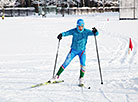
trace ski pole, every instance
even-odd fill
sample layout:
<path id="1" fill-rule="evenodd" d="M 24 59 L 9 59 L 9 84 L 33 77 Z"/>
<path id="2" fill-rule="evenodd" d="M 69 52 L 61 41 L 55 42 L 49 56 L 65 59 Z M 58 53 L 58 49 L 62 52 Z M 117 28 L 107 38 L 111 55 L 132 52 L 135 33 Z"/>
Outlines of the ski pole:
<path id="1" fill-rule="evenodd" d="M 97 55 L 98 62 L 100 75 L 101 80 L 101 84 L 103 84 L 102 73 L 101 72 L 100 59 L 99 58 L 98 47 L 97 43 L 96 34 L 94 33 L 95 42 Z"/>
<path id="2" fill-rule="evenodd" d="M 60 39 L 58 42 L 58 44 L 57 51 L 55 61 L 53 73 L 53 78 L 54 78 L 56 67 L 58 55 L 60 43 Z"/>

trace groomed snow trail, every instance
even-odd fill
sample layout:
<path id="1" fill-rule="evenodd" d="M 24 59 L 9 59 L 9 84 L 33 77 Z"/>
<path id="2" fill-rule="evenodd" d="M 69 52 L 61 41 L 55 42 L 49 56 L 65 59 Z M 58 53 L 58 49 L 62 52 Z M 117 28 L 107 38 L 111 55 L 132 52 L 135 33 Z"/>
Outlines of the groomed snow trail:
<path id="1" fill-rule="evenodd" d="M 118 21 L 118 13 L 104 13 L 102 14 L 96 14 L 80 16 L 65 16 L 65 18 L 59 17 L 46 17 L 48 18 L 32 17 L 6 18 L 0 23 L 1 32 L 0 35 L 0 102 L 137 102 L 138 88 L 138 52 L 137 54 L 138 46 L 138 30 L 137 32 L 138 21 Z M 74 58 L 70 65 L 65 69 L 60 78 L 65 80 L 65 82 L 58 84 L 39 87 L 37 88 L 29 89 L 27 88 L 31 86 L 49 80 L 52 76 L 58 41 L 56 37 L 60 33 L 68 30 L 72 28 L 76 27 L 76 22 L 79 17 L 84 19 L 86 28 L 96 27 L 99 31 L 99 36 L 97 36 L 98 45 L 101 64 L 103 79 L 104 83 L 102 86 L 100 83 L 100 78 L 97 59 L 95 46 L 94 37 L 89 37 L 87 45 L 86 56 L 87 56 L 86 65 L 85 83 L 89 86 L 91 86 L 90 90 L 77 87 L 80 67 L 79 61 L 78 57 Z M 71 38 L 73 37 L 66 37 L 61 40 L 60 45 L 57 67 L 56 72 L 64 61 L 67 55 L 70 50 Z M 133 45 L 133 50 L 129 56 L 128 54 L 129 38 L 131 37 Z M 106 20 L 109 18 L 109 21 Z"/>

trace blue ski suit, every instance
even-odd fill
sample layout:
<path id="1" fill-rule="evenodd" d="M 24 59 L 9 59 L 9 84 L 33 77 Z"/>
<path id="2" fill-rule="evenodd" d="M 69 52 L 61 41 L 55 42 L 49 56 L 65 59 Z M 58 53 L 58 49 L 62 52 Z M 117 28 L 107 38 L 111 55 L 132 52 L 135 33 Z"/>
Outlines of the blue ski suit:
<path id="1" fill-rule="evenodd" d="M 80 70 L 82 73 L 85 73 L 85 67 L 86 57 L 86 53 L 85 51 L 87 42 L 88 36 L 93 36 L 94 34 L 92 31 L 84 28 L 85 29 L 81 32 L 79 32 L 77 28 L 73 28 L 75 29 L 72 29 L 68 31 L 62 33 L 62 36 L 65 37 L 71 35 L 73 36 L 72 40 L 71 49 L 69 53 L 66 58 L 65 62 L 63 63 L 61 67 L 64 69 L 65 69 L 76 55 L 78 55 L 80 60 L 80 65 L 81 69 Z M 81 76 L 82 78 L 84 74 L 81 74 L 80 78 Z M 98 35 L 98 32 L 95 34 Z"/>
<path id="2" fill-rule="evenodd" d="M 61 33 L 63 37 L 69 36 L 73 36 L 72 40 L 71 49 L 66 58 L 66 59 L 62 65 L 57 73 L 58 76 L 60 76 L 60 75 L 69 64 L 76 55 L 78 55 L 80 60 L 80 78 L 84 76 L 85 70 L 86 54 L 86 52 L 85 51 L 87 42 L 88 36 L 93 36 L 94 34 L 91 30 L 84 28 L 84 21 L 81 19 L 80 18 L 77 22 L 77 27 L 68 31 Z M 83 28 L 80 32 L 79 27 L 82 26 L 83 26 Z M 97 31 L 95 35 L 98 35 L 99 34 Z"/>

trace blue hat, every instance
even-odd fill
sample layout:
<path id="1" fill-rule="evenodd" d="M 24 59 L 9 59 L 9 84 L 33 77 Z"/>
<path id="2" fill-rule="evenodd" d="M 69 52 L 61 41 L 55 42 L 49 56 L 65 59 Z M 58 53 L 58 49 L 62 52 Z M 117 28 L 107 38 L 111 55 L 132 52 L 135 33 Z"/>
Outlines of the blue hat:
<path id="1" fill-rule="evenodd" d="M 84 20 L 82 19 L 78 19 L 77 24 L 77 26 L 84 26 Z"/>

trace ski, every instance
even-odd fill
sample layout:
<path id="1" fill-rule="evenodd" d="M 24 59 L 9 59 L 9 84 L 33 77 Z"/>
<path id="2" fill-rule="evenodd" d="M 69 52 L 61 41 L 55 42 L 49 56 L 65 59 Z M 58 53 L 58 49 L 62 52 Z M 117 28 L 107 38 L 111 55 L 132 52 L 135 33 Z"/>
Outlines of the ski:
<path id="1" fill-rule="evenodd" d="M 52 82 L 48 81 L 43 83 L 35 84 L 37 85 L 32 85 L 31 88 L 39 87 L 42 86 L 52 84 L 61 83 L 65 81 L 63 80 L 59 80 L 61 81 L 55 81 L 51 83 Z"/>
<path id="2" fill-rule="evenodd" d="M 83 84 L 79 84 L 78 86 L 83 88 L 90 89 L 92 88 L 88 86 L 86 86 Z"/>

